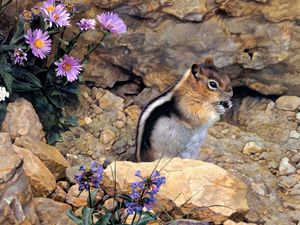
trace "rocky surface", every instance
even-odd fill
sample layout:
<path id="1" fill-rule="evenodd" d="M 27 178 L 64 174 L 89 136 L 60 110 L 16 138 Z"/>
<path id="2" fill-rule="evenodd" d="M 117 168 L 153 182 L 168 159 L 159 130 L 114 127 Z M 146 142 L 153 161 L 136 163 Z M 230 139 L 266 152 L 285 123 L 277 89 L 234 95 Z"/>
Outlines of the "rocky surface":
<path id="1" fill-rule="evenodd" d="M 40 225 L 39 219 L 36 213 L 33 200 L 33 195 L 31 190 L 30 185 L 26 176 L 23 167 L 23 160 L 13 151 L 8 133 L 0 133 L 0 159 L 1 157 L 0 166 L 0 224 L 6 225 L 15 224 L 33 224 Z"/>
<path id="2" fill-rule="evenodd" d="M 238 213 L 243 214 L 248 210 L 247 197 L 247 186 L 229 173 L 223 169 L 213 164 L 200 161 L 175 158 L 170 161 L 167 159 L 160 161 L 157 167 L 158 171 L 162 168 L 161 174 L 166 177 L 166 183 L 162 186 L 158 195 L 158 203 L 153 211 L 160 212 L 171 211 L 178 207 L 182 211 L 182 215 L 187 215 L 191 218 L 203 221 L 214 222 L 218 224 L 223 222 L 232 215 Z M 129 194 L 131 191 L 130 185 L 138 179 L 133 176 L 136 170 L 140 170 L 143 176 L 149 176 L 158 162 L 136 164 L 131 162 L 117 162 L 112 164 L 105 170 L 104 175 L 106 179 L 104 179 L 102 188 L 106 190 L 114 187 L 114 179 L 116 180 L 117 190 Z M 111 171 L 115 171 L 115 165 L 117 169 L 116 177 L 114 178 Z M 171 208 L 174 204 L 174 209 Z"/>

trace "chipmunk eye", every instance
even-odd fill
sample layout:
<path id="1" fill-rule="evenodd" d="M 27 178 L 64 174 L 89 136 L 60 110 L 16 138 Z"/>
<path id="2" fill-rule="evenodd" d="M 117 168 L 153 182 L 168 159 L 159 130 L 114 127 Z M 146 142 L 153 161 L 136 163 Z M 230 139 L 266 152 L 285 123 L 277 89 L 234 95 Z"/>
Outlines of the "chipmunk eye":
<path id="1" fill-rule="evenodd" d="M 209 80 L 208 85 L 208 87 L 212 90 L 217 90 L 219 86 L 217 82 L 213 80 Z"/>

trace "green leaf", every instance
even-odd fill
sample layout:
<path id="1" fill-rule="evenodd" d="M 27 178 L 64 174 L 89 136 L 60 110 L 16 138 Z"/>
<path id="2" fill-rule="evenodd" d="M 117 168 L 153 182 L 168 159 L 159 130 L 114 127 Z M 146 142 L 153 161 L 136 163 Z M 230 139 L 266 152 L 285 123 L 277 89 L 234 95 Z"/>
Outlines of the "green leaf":
<path id="1" fill-rule="evenodd" d="M 37 87 L 42 87 L 42 85 L 40 81 L 35 75 L 24 69 L 20 68 L 13 68 L 12 71 L 13 77 L 21 79 L 30 83 L 36 86 Z"/>
<path id="2" fill-rule="evenodd" d="M 132 200 L 132 199 L 129 195 L 123 194 L 118 194 L 117 193 L 116 198 L 121 198 L 129 202 L 133 201 Z"/>
<path id="3" fill-rule="evenodd" d="M 110 212 L 110 210 L 104 206 L 103 205 L 99 205 L 100 208 L 104 210 L 105 214 L 109 214 Z"/>
<path id="4" fill-rule="evenodd" d="M 84 209 L 83 207 L 82 214 L 83 225 L 92 225 L 92 215 L 94 211 L 94 209 L 92 208 L 85 207 Z"/>
<path id="5" fill-rule="evenodd" d="M 95 225 L 108 225 L 109 222 L 112 216 L 112 215 L 113 214 L 109 213 L 105 215 L 104 215 L 97 221 Z"/>
<path id="6" fill-rule="evenodd" d="M 62 123 L 68 126 L 70 126 L 74 127 L 78 126 L 78 122 L 76 117 L 74 116 L 69 116 L 62 118 Z"/>
<path id="7" fill-rule="evenodd" d="M 155 215 L 152 214 L 148 212 L 143 212 L 142 215 L 141 219 L 137 222 L 134 223 L 134 225 L 147 225 L 149 222 L 153 221 L 157 220 L 156 219 Z"/>
<path id="8" fill-rule="evenodd" d="M 83 225 L 83 221 L 79 218 L 74 215 L 71 209 L 67 211 L 67 216 L 78 225 Z"/>

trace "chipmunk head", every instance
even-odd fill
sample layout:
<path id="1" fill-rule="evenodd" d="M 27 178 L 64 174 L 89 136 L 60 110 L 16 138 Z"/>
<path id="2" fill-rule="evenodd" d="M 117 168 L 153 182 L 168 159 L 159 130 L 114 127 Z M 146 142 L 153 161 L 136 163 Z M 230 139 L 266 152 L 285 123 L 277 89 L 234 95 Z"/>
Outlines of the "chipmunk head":
<path id="1" fill-rule="evenodd" d="M 203 96 L 215 110 L 217 114 L 223 114 L 226 110 L 232 106 L 232 104 L 230 100 L 233 94 L 233 93 L 229 77 L 222 71 L 217 68 L 214 64 L 212 58 L 206 58 L 202 64 L 193 64 L 191 68 L 191 73 L 194 79 L 195 83 L 195 90 L 199 89 L 200 92 Z"/>
<path id="2" fill-rule="evenodd" d="M 185 99 L 181 103 L 181 109 L 187 109 L 186 112 L 191 112 L 189 117 L 196 120 L 197 117 L 204 118 L 203 121 L 198 121 L 202 123 L 206 121 L 212 123 L 219 119 L 221 114 L 223 114 L 226 110 L 232 106 L 232 104 L 230 100 L 233 94 L 232 88 L 230 82 L 230 80 L 227 75 L 216 67 L 213 62 L 212 58 L 206 58 L 203 63 L 199 64 L 193 64 L 190 69 L 185 81 L 185 85 L 182 85 L 181 97 Z"/>

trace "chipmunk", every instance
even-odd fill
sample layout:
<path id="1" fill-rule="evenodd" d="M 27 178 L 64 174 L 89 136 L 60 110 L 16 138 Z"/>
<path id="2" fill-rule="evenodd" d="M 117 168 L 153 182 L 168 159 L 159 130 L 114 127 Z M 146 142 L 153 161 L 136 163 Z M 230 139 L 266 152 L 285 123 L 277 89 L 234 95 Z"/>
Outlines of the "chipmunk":
<path id="1" fill-rule="evenodd" d="M 156 98 L 148 103 L 143 110 L 139 119 L 136 136 L 136 146 L 135 155 L 136 161 L 153 161 L 162 157 L 168 157 L 197 158 L 200 148 L 204 141 L 208 130 L 220 117 L 232 104 L 230 100 L 233 94 L 230 80 L 226 74 L 218 69 L 214 64 L 212 58 L 206 58 L 202 64 L 193 64 L 177 82 L 167 90 Z"/>

